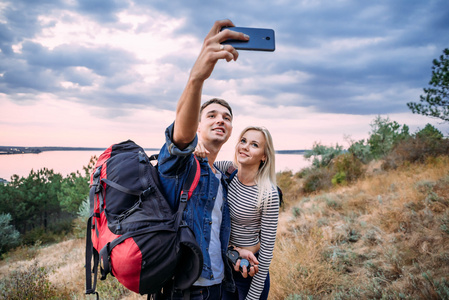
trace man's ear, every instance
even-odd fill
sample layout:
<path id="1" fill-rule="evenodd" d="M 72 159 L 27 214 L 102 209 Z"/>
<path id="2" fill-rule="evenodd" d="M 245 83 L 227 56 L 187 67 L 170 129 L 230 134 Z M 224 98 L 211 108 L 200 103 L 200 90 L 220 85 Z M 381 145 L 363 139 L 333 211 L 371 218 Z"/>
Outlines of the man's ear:
<path id="1" fill-rule="evenodd" d="M 200 133 L 201 123 L 201 119 L 198 124 L 197 131 L 197 133 Z"/>

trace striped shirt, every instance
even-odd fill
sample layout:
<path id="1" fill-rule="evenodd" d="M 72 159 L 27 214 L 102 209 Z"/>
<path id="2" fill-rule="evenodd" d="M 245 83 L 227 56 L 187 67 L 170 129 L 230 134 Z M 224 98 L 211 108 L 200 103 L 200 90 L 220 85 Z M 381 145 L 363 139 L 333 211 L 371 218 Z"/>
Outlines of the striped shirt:
<path id="1" fill-rule="evenodd" d="M 279 209 L 279 196 L 276 187 L 273 186 L 271 192 L 272 200 L 264 210 L 263 206 L 257 209 L 258 189 L 257 185 L 249 186 L 242 184 L 239 180 L 237 175 L 235 175 L 229 185 L 228 194 L 228 202 L 230 210 L 231 222 L 231 229 L 230 244 L 239 247 L 245 247 L 257 245 L 260 241 L 259 259 L 259 272 L 253 277 L 249 291 L 246 299 L 259 299 L 264 287 L 264 283 L 268 273 L 269 268 L 273 255 L 273 251 L 276 237 Z M 215 163 L 216 167 L 225 173 L 232 164 L 230 161 L 221 161 Z"/>

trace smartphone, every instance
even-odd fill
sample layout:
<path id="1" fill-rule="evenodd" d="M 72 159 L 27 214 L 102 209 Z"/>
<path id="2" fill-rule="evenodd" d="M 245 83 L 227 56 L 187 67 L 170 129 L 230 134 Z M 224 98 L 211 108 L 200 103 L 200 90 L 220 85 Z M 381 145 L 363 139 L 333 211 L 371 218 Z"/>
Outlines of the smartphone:
<path id="1" fill-rule="evenodd" d="M 275 51 L 275 35 L 273 29 L 258 28 L 242 27 L 223 27 L 221 30 L 227 29 L 238 32 L 241 32 L 248 35 L 250 37 L 249 41 L 245 41 L 230 39 L 223 42 L 220 44 L 227 44 L 232 45 L 235 49 L 240 50 L 266 51 Z"/>

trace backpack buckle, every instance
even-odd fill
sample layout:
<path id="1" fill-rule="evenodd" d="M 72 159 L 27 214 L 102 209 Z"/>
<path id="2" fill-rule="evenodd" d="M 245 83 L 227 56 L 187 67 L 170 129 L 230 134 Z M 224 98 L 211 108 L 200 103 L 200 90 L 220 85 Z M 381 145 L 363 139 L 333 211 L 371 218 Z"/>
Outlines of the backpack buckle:
<path id="1" fill-rule="evenodd" d="M 149 162 L 149 160 L 147 156 L 144 152 L 140 151 L 139 151 L 138 155 L 139 163 L 141 163 L 148 164 Z"/>
<path id="2" fill-rule="evenodd" d="M 142 192 L 142 196 L 146 198 L 148 196 L 153 193 L 155 189 L 151 186 L 150 185 L 147 189 Z"/>
<path id="3" fill-rule="evenodd" d="M 182 192 L 180 198 L 180 202 L 182 203 L 186 203 L 188 199 L 188 193 Z"/>
<path id="4" fill-rule="evenodd" d="M 95 178 L 99 177 L 101 173 L 102 165 L 100 165 L 95 171 L 93 177 Z"/>
<path id="5" fill-rule="evenodd" d="M 110 246 L 110 242 L 108 242 L 101 250 L 99 254 L 100 256 L 100 273 L 101 275 L 100 280 L 105 280 L 107 277 L 107 273 L 108 275 L 111 271 L 110 258 L 110 251 L 111 253 Z"/>
<path id="6" fill-rule="evenodd" d="M 98 194 L 101 190 L 102 187 L 100 181 L 101 169 L 102 171 L 102 165 L 100 165 L 95 171 L 93 175 L 93 178 L 91 187 L 95 187 L 95 193 Z"/>

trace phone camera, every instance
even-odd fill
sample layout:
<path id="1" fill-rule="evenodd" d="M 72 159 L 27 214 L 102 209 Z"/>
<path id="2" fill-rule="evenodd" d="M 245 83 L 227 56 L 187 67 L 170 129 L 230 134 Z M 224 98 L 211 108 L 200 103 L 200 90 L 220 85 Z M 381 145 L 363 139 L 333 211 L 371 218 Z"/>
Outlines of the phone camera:
<path id="1" fill-rule="evenodd" d="M 269 40 L 270 40 L 270 37 L 269 36 L 264 39 Z"/>

